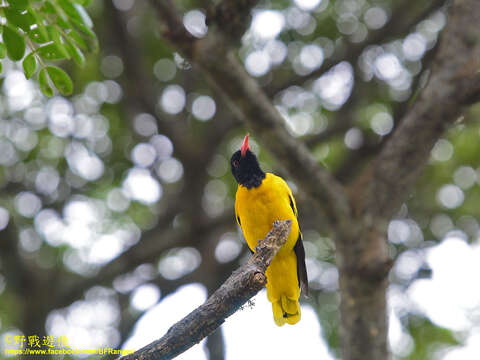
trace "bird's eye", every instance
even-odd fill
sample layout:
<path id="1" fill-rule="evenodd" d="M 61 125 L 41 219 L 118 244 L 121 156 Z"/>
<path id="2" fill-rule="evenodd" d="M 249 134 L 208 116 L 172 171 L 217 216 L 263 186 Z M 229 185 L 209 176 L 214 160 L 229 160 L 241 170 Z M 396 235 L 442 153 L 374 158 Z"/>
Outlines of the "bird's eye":
<path id="1" fill-rule="evenodd" d="M 239 161 L 238 160 L 234 160 L 233 163 L 233 165 L 234 167 L 238 167 L 239 163 Z"/>

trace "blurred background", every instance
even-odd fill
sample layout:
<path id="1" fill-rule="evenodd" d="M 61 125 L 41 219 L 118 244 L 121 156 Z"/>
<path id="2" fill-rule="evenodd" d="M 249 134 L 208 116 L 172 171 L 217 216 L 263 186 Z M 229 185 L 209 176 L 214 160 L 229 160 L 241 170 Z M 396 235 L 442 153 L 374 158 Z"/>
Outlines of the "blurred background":
<path id="1" fill-rule="evenodd" d="M 20 64 L 4 60 L 0 81 L 0 349 L 4 356 L 8 336 L 67 336 L 71 349 L 115 348 L 138 349 L 163 335 L 167 328 L 203 302 L 250 255 L 236 226 L 233 209 L 236 184 L 229 170 L 229 156 L 237 150 L 247 130 L 229 111 L 219 95 L 208 87 L 202 74 L 163 40 L 161 25 L 147 2 L 130 0 L 92 1 L 87 10 L 93 19 L 100 46 L 98 53 L 88 55 L 83 69 L 72 63 L 60 63 L 72 77 L 75 88 L 73 96 L 45 98 L 35 80 L 26 80 Z M 428 66 L 447 17 L 445 1 L 341 0 L 275 0 L 259 2 L 237 53 L 249 74 L 260 82 L 280 112 L 290 133 L 306 142 L 318 160 L 344 184 L 354 178 L 383 145 L 427 79 Z M 472 360 L 480 354 L 480 223 L 480 120 L 479 106 L 470 108 L 434 147 L 428 166 L 411 196 L 388 226 L 389 250 L 395 262 L 389 278 L 389 345 L 396 359 Z M 311 204 L 293 182 L 289 182 L 296 195 L 304 235 L 311 294 L 302 304 L 302 321 L 294 327 L 276 328 L 264 291 L 257 295 L 252 303 L 229 318 L 221 329 L 178 358 L 187 359 L 223 359 L 268 358 L 339 359 L 338 318 L 338 274 L 335 264 L 335 247 Z M 176 0 L 188 32 L 199 38 L 207 34 L 205 0 Z M 284 176 L 281 164 L 274 162 L 251 133 L 251 145 L 265 170 Z"/>

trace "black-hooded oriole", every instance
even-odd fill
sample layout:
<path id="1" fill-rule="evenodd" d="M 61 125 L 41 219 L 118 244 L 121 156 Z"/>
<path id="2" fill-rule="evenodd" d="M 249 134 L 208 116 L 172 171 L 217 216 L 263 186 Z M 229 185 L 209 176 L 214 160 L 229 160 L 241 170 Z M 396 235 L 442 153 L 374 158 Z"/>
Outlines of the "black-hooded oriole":
<path id="1" fill-rule="evenodd" d="M 274 320 L 277 325 L 294 324 L 300 320 L 301 312 L 298 300 L 300 295 L 300 287 L 306 294 L 308 290 L 308 283 L 305 262 L 305 253 L 302 240 L 302 236 L 297 219 L 298 214 L 294 197 L 290 188 L 282 178 L 270 173 L 263 172 L 259 165 L 256 155 L 251 151 L 248 141 L 250 136 L 246 134 L 240 149 L 231 156 L 231 170 L 238 184 L 235 203 L 236 218 L 250 249 L 253 253 L 259 239 L 263 239 L 270 230 L 275 220 L 292 220 L 291 231 L 286 243 L 282 246 L 266 271 L 267 281 L 267 296 L 272 305 Z"/>

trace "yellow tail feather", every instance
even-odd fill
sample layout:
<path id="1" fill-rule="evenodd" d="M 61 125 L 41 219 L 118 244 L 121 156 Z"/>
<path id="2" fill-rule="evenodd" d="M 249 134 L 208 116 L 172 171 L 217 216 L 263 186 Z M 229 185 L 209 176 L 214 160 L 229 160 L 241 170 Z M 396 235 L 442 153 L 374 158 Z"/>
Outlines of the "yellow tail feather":
<path id="1" fill-rule="evenodd" d="M 296 324 L 300 320 L 301 316 L 300 304 L 299 304 L 298 300 L 293 300 L 288 298 L 283 294 L 280 299 L 276 302 L 272 302 L 272 307 L 274 318 L 276 325 L 281 326 L 287 323 L 291 325 Z"/>

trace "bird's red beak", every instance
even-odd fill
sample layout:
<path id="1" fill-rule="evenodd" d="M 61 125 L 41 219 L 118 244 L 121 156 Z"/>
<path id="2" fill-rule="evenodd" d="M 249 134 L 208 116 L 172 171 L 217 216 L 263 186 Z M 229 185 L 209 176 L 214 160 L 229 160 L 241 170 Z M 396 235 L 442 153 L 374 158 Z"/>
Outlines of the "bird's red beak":
<path id="1" fill-rule="evenodd" d="M 249 150 L 250 149 L 248 139 L 249 141 L 249 135 L 247 132 L 246 136 L 245 136 L 240 149 L 241 149 L 241 156 L 244 157 L 245 157 L 247 150 Z"/>

